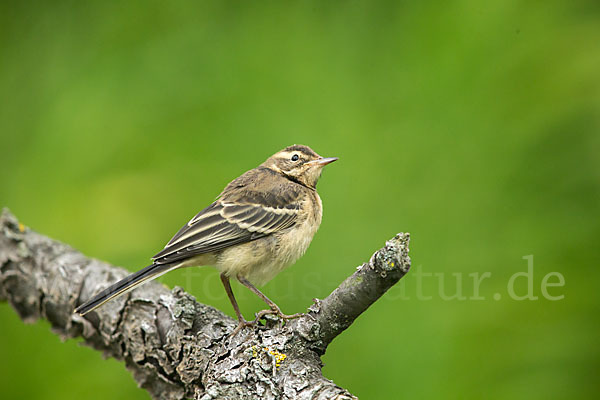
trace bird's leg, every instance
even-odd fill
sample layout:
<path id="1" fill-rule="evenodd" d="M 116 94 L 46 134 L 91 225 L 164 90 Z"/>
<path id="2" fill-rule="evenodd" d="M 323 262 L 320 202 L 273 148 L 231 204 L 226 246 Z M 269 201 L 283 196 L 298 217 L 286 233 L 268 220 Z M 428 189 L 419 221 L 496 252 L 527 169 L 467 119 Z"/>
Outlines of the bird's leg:
<path id="1" fill-rule="evenodd" d="M 254 286 L 246 279 L 238 274 L 237 276 L 238 281 L 248 288 L 263 300 L 270 308 L 270 310 L 263 310 L 258 313 L 255 322 L 259 321 L 264 315 L 269 314 L 274 314 L 278 315 L 281 319 L 291 319 L 300 317 L 304 314 L 298 313 L 291 315 L 287 315 L 283 313 L 277 305 L 259 290 Z"/>
<path id="2" fill-rule="evenodd" d="M 255 321 L 249 321 L 245 320 L 240 310 L 234 295 L 231 287 L 229 278 L 223 273 L 221 273 L 220 277 L 226 292 L 233 307 L 238 319 L 238 325 L 235 329 L 231 334 L 231 337 L 238 333 L 242 329 L 245 327 L 249 327 L 253 325 Z"/>

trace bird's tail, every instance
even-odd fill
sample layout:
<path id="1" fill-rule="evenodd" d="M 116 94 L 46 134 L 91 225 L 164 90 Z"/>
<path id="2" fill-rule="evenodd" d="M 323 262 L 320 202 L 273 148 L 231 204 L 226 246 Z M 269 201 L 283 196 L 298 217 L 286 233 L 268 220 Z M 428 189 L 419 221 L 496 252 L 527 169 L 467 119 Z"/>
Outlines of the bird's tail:
<path id="1" fill-rule="evenodd" d="M 76 308 L 74 312 L 83 315 L 94 310 L 110 300 L 126 293 L 140 285 L 148 281 L 156 278 L 180 266 L 180 262 L 175 264 L 152 264 L 130 275 L 107 288 L 96 295 L 93 298 Z"/>

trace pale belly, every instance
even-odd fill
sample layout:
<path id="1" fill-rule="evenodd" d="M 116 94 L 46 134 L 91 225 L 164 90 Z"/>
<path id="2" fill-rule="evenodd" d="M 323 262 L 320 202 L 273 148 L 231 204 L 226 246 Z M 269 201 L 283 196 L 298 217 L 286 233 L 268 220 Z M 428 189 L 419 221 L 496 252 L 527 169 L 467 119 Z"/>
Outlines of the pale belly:
<path id="1" fill-rule="evenodd" d="M 257 286 L 265 284 L 286 267 L 292 264 L 305 253 L 318 227 L 318 224 L 310 224 L 305 222 L 286 231 L 250 242 L 225 249 L 217 258 L 215 265 L 218 269 L 232 278 L 241 275 Z"/>

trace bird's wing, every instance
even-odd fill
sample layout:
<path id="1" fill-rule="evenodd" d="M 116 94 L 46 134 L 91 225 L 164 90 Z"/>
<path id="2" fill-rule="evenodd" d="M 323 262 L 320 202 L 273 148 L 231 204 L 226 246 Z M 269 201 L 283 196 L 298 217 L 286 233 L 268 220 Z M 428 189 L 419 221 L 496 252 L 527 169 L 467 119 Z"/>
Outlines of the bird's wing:
<path id="1" fill-rule="evenodd" d="M 190 258 L 197 255 L 213 252 L 238 244 L 251 241 L 271 234 L 293 226 L 297 221 L 297 216 L 301 205 L 297 202 L 286 202 L 273 207 L 258 203 L 230 202 L 220 199 L 201 211 L 180 230 L 169 242 L 164 249 L 153 257 L 154 263 L 163 264 Z"/>

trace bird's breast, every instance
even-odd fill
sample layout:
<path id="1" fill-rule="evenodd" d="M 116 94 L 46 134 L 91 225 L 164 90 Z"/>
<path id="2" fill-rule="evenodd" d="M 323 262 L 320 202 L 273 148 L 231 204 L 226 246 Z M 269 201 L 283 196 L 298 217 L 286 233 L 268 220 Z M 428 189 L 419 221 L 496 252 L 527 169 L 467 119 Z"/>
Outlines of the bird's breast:
<path id="1" fill-rule="evenodd" d="M 223 272 L 230 276 L 242 275 L 252 283 L 260 286 L 269 281 L 286 267 L 294 263 L 305 253 L 321 223 L 322 215 L 322 207 L 320 198 L 316 192 L 312 192 L 302 204 L 304 218 L 299 221 L 293 226 L 280 232 L 250 242 L 225 249 L 219 256 L 216 266 Z"/>
<path id="2" fill-rule="evenodd" d="M 307 216 L 293 227 L 281 233 L 279 240 L 279 246 L 277 258 L 281 260 L 284 266 L 290 265 L 296 261 L 305 253 L 321 223 L 322 217 L 322 205 L 321 200 L 316 192 L 311 192 L 303 204 L 304 215 Z"/>

